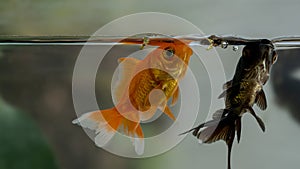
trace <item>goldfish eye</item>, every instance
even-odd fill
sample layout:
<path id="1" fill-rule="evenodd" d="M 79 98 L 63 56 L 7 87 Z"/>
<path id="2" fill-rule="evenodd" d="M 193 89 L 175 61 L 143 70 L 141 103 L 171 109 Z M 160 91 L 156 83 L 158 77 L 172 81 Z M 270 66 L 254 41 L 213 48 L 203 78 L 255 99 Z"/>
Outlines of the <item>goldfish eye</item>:
<path id="1" fill-rule="evenodd" d="M 272 60 L 272 64 L 274 64 L 277 60 L 278 56 L 276 52 L 274 50 Z"/>
<path id="2" fill-rule="evenodd" d="M 168 47 L 164 49 L 163 54 L 166 59 L 171 59 L 173 56 L 175 52 L 173 48 L 169 47 Z"/>

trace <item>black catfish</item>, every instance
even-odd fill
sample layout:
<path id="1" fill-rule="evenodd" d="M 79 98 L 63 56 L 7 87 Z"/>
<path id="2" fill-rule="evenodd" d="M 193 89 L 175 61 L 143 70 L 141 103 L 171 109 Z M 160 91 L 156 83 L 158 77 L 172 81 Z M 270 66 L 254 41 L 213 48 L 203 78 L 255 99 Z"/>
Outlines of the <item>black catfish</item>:
<path id="1" fill-rule="evenodd" d="M 224 97 L 226 108 L 216 111 L 213 115 L 213 119 L 198 126 L 182 134 L 190 132 L 204 143 L 211 143 L 220 140 L 224 140 L 228 147 L 228 169 L 230 169 L 231 153 L 232 144 L 236 133 L 238 142 L 240 141 L 241 133 L 241 118 L 244 113 L 249 112 L 254 116 L 262 130 L 265 131 L 265 126 L 261 118 L 257 116 L 252 107 L 255 103 L 261 110 L 267 109 L 267 103 L 265 94 L 263 90 L 263 86 L 268 80 L 271 66 L 276 62 L 277 55 L 273 45 L 269 40 L 261 40 L 260 42 L 248 43 L 243 49 L 242 55 L 239 60 L 233 79 L 224 84 L 224 92 L 218 97 L 220 98 Z"/>

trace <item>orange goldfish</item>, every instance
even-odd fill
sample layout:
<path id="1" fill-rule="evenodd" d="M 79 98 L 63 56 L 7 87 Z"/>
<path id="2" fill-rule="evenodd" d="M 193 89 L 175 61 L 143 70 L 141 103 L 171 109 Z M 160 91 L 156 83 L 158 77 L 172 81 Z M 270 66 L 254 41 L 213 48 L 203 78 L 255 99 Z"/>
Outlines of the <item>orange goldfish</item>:
<path id="1" fill-rule="evenodd" d="M 118 83 L 113 90 L 113 96 L 116 101 L 115 107 L 108 109 L 91 112 L 84 114 L 73 122 L 73 124 L 77 124 L 95 131 L 97 135 L 95 138 L 95 142 L 97 146 L 102 147 L 108 142 L 110 141 L 118 129 L 122 128 L 125 134 L 132 138 L 135 148 L 136 153 L 140 155 L 144 153 L 144 137 L 140 122 L 148 119 L 152 117 L 159 108 L 162 111 L 172 119 L 175 120 L 175 118 L 166 102 L 172 97 L 172 105 L 176 104 L 179 94 L 179 90 L 178 83 L 184 76 L 186 72 L 190 58 L 193 53 L 192 49 L 188 45 L 189 42 L 176 39 L 168 40 L 158 39 L 148 40 L 147 45 L 158 46 L 158 47 L 147 55 L 142 61 L 134 58 L 120 58 L 119 61 L 120 74 Z M 142 42 L 129 42 L 132 44 L 142 44 Z"/>

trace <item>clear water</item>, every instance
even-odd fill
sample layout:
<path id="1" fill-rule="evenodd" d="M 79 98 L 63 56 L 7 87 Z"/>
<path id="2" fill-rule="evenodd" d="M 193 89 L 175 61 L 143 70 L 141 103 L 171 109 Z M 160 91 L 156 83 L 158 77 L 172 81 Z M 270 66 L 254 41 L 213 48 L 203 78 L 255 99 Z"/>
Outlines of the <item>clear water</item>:
<path id="1" fill-rule="evenodd" d="M 226 148 L 224 143 L 220 142 L 210 145 L 200 146 L 195 138 L 190 135 L 185 140 L 172 150 L 157 157 L 139 160 L 123 158 L 111 154 L 98 148 L 94 144 L 79 127 L 70 124 L 75 117 L 72 100 L 72 75 L 75 62 L 82 45 L 65 43 L 58 44 L 14 43 L 1 43 L 0 50 L 0 96 L 4 99 L 0 104 L 1 113 L 1 139 L 6 142 L 0 142 L 0 168 L 48 168 L 55 168 L 55 164 L 60 168 L 70 169 L 97 168 L 136 169 L 140 168 L 151 169 L 180 169 L 184 168 L 195 169 L 203 168 L 208 169 L 215 169 L 226 168 Z M 17 1 L 0 1 L 0 33 L 6 35 L 90 35 L 102 26 L 115 19 L 135 12 L 154 11 L 174 14 L 190 21 L 198 27 L 206 34 L 231 34 L 248 37 L 269 38 L 281 36 L 290 36 L 299 35 L 300 21 L 299 1 L 291 0 L 282 1 L 276 0 L 256 0 L 250 1 L 240 0 L 215 2 L 195 0 L 183 1 L 177 0 L 173 2 L 156 0 L 139 0 L 117 1 L 91 0 L 87 3 L 79 0 L 47 1 L 35 1 L 31 0 Z M 232 158 L 232 168 L 252 169 L 256 168 L 277 169 L 286 168 L 299 169 L 299 144 L 300 140 L 299 131 L 299 94 L 299 76 L 295 76 L 300 68 L 300 51 L 289 47 L 299 46 L 298 42 L 285 43 L 279 48 L 288 50 L 280 50 L 278 60 L 272 69 L 270 80 L 265 87 L 268 103 L 268 111 L 256 111 L 266 123 L 266 132 L 262 133 L 251 116 L 244 116 L 243 121 L 242 138 L 240 144 L 234 143 Z M 241 46 L 237 52 L 233 52 L 231 46 L 224 50 L 218 48 L 228 80 L 232 78 L 237 61 L 241 53 Z M 102 85 L 98 87 L 99 101 L 103 102 L 103 107 L 111 106 L 108 76 L 101 75 L 97 83 Z M 122 48 L 120 55 L 108 60 L 102 69 L 108 70 L 117 65 L 116 59 L 140 48 L 139 47 L 118 45 Z M 201 71 L 196 75 L 201 78 L 203 89 L 210 87 Z M 211 98 L 203 98 L 201 102 L 206 109 Z M 195 125 L 203 121 L 206 117 L 200 115 Z M 218 102 L 215 95 L 213 104 Z M 215 106 L 214 109 L 218 109 L 222 106 Z M 204 89 L 203 97 L 207 97 Z M 220 90 L 223 85 L 218 83 Z M 98 48 L 102 45 L 92 45 Z"/>
<path id="2" fill-rule="evenodd" d="M 109 160 L 103 157 L 109 155 L 109 159 L 121 161 L 130 166 L 135 160 L 122 159 L 93 146 L 93 142 L 76 126 L 72 125 L 71 121 L 76 117 L 72 102 L 72 74 L 76 59 L 83 45 L 89 45 L 91 51 L 107 46 L 116 45 L 100 66 L 96 82 L 97 87 L 96 92 L 100 107 L 105 108 L 112 106 L 110 88 L 111 76 L 117 64 L 116 60 L 122 56 L 126 56 L 133 51 L 140 50 L 140 45 L 126 45 L 118 43 L 115 39 L 120 39 L 125 37 L 104 37 L 94 37 L 99 41 L 85 43 L 86 37 L 61 37 L 4 37 L 7 39 L 12 38 L 15 42 L 0 42 L 1 51 L 0 60 L 0 90 L 1 96 L 5 102 L 13 107 L 22 111 L 32 119 L 31 123 L 37 125 L 46 141 L 54 152 L 54 158 L 59 160 L 59 165 L 78 168 L 94 165 L 89 163 L 67 162 L 72 159 L 81 158 L 81 153 L 85 153 L 91 158 L 98 155 L 104 161 Z M 300 51 L 292 48 L 300 46 L 298 41 L 293 40 L 275 43 L 280 49 L 278 63 L 273 67 L 271 81 L 265 86 L 269 105 L 266 112 L 258 111 L 267 125 L 267 132 L 262 134 L 249 115 L 243 118 L 243 135 L 240 145 L 234 144 L 232 166 L 246 166 L 251 165 L 246 158 L 250 158 L 260 165 L 267 165 L 269 152 L 264 150 L 280 152 L 276 157 L 283 162 L 286 156 L 297 157 L 296 151 L 287 146 L 281 147 L 289 137 L 289 145 L 296 145 L 300 138 L 292 133 L 297 133 L 298 129 L 297 99 L 293 95 L 298 92 L 298 81 L 296 76 L 288 76 L 300 68 L 298 55 Z M 166 154 L 149 160 L 145 162 L 139 162 L 141 166 L 157 161 L 161 161 L 161 158 L 171 158 L 180 159 L 182 152 L 191 153 L 209 160 L 220 159 L 219 166 L 225 166 L 225 145 L 218 143 L 199 147 L 194 137 L 189 136 L 180 145 Z M 205 73 L 205 68 L 196 68 L 199 77 L 200 90 L 202 94 L 201 105 L 204 114 L 200 113 L 195 125 L 203 121 L 208 113 L 209 100 L 207 88 L 209 79 Z M 228 80 L 235 69 L 235 63 L 226 64 L 226 60 L 230 59 L 236 62 L 240 54 L 240 48 L 235 51 L 230 47 L 224 49 L 219 48 L 219 53 L 225 65 L 225 73 L 229 75 Z M 172 124 L 166 119 L 160 119 L 145 129 L 154 134 L 161 132 L 156 126 L 162 123 L 167 127 Z M 199 41 L 195 41 L 190 45 L 195 48 L 201 47 L 206 50 L 208 45 L 200 45 Z M 212 105 L 216 111 L 219 107 L 221 101 L 213 98 L 217 96 L 211 96 L 214 101 Z M 202 63 L 192 58 L 191 66 L 198 67 Z M 67 157 L 63 156 L 68 152 L 72 152 L 72 156 Z M 259 154 L 249 152 L 254 147 Z M 289 57 L 290 61 L 283 61 L 285 57 Z M 282 119 L 288 123 L 282 126 Z M 64 42 L 68 40 L 80 42 Z M 71 142 L 70 146 L 63 145 Z M 69 137 L 66 141 L 65 135 Z M 289 63 L 294 63 L 292 67 Z M 283 105 L 288 108 L 283 109 Z M 1 37 L 2 41 L 6 39 Z"/>

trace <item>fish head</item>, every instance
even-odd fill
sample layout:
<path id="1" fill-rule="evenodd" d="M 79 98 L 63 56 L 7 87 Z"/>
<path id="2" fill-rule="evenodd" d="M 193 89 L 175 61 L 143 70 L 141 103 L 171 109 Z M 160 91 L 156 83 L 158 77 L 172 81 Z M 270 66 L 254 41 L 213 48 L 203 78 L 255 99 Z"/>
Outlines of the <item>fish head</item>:
<path id="1" fill-rule="evenodd" d="M 268 80 L 270 75 L 270 70 L 272 66 L 276 61 L 278 56 L 275 50 L 273 45 L 270 41 L 266 40 L 266 43 L 263 43 L 263 40 L 259 47 L 260 49 L 260 53 L 259 55 L 261 59 L 260 60 L 259 64 L 262 76 L 261 77 L 261 81 L 264 85 Z"/>
<path id="2" fill-rule="evenodd" d="M 250 44 L 245 46 L 243 50 L 243 55 L 242 55 L 245 59 L 245 68 L 251 71 L 259 71 L 256 73 L 260 74 L 260 77 L 263 84 L 265 84 L 269 77 L 270 70 L 273 64 L 276 62 L 277 58 L 277 54 L 272 43 L 268 40 L 264 39 L 259 43 Z"/>
<path id="3" fill-rule="evenodd" d="M 183 77 L 187 69 L 189 62 L 190 58 L 193 54 L 193 50 L 189 47 L 188 42 L 183 41 L 181 40 L 173 39 L 172 41 L 168 42 L 149 42 L 150 45 L 158 46 L 158 48 L 153 51 L 148 55 L 149 59 L 149 62 L 150 66 L 164 71 L 166 72 L 174 78 L 178 79 L 179 78 Z"/>

